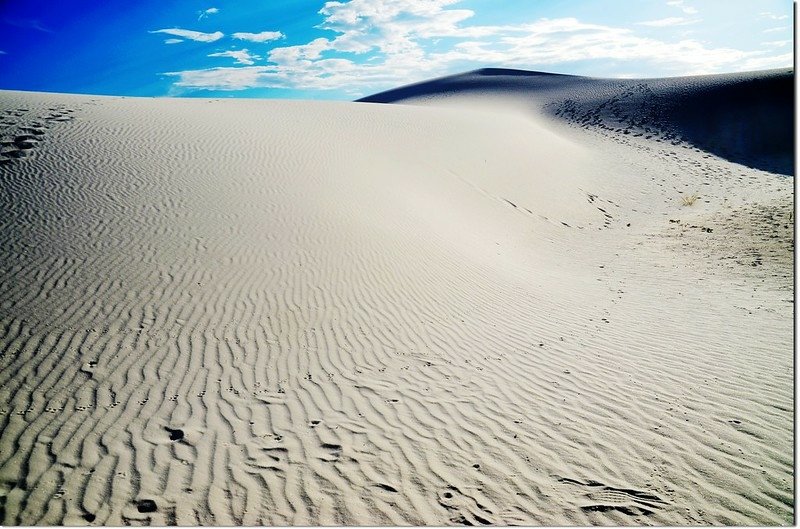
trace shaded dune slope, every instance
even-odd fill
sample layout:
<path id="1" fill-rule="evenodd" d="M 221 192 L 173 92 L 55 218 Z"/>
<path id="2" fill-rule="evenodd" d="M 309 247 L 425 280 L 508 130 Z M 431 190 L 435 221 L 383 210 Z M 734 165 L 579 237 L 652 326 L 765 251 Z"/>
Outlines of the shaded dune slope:
<path id="1" fill-rule="evenodd" d="M 507 69 L 488 68 L 406 86 L 362 98 L 362 102 L 394 103 L 401 102 L 410 103 L 463 96 L 505 97 L 529 103 L 531 107 L 584 126 L 618 133 L 657 136 L 669 142 L 685 142 L 739 164 L 786 175 L 794 175 L 794 74 L 792 70 L 775 70 L 762 72 L 659 79 L 600 79 Z"/>

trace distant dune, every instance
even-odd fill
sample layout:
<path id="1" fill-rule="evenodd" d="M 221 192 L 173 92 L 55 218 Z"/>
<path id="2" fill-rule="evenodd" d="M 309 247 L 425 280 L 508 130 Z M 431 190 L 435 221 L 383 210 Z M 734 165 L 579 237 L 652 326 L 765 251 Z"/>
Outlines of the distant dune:
<path id="1" fill-rule="evenodd" d="M 515 99 L 587 127 L 601 128 L 614 133 L 656 135 L 668 141 L 683 141 L 731 161 L 751 167 L 787 175 L 794 175 L 794 72 L 790 69 L 746 73 L 658 79 L 601 79 L 505 69 L 488 68 L 398 88 L 363 98 L 362 102 L 411 103 L 464 96 Z"/>
<path id="2" fill-rule="evenodd" d="M 789 525 L 794 521 L 793 184 L 790 160 L 791 72 L 781 71 L 667 80 L 604 80 L 505 70 L 482 70 L 372 96 L 364 100 L 411 103 L 390 105 L 332 102 L 120 98 L 0 91 L 0 522 L 4 525 L 451 525 Z"/>

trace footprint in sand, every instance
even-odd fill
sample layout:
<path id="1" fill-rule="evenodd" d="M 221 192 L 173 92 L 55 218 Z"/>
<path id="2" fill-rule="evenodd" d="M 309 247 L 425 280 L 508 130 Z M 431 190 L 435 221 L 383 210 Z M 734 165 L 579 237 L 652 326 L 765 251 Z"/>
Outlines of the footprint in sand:
<path id="1" fill-rule="evenodd" d="M 579 508 L 585 512 L 605 512 L 614 511 L 631 516 L 650 516 L 657 510 L 669 504 L 656 495 L 648 492 L 632 489 L 611 487 L 597 481 L 589 480 L 585 482 L 569 478 L 559 477 L 557 481 L 576 487 L 580 492 Z"/>
<path id="2" fill-rule="evenodd" d="M 136 508 L 139 513 L 151 513 L 157 511 L 157 505 L 155 501 L 150 499 L 143 499 L 136 502 Z"/>
<path id="3" fill-rule="evenodd" d="M 183 439 L 185 435 L 182 429 L 176 429 L 165 427 L 164 428 L 168 434 L 171 441 L 179 441 Z"/>
<path id="4" fill-rule="evenodd" d="M 93 375 L 96 369 L 98 362 L 93 360 L 88 362 L 84 363 L 81 368 L 80 371 L 87 374 L 91 377 Z"/>
<path id="5" fill-rule="evenodd" d="M 324 443 L 320 446 L 325 452 L 325 454 L 319 458 L 323 460 L 323 461 L 332 462 L 338 461 L 342 454 L 343 449 L 341 445 L 333 443 Z"/>
<path id="6" fill-rule="evenodd" d="M 493 512 L 473 497 L 463 492 L 458 488 L 452 485 L 440 491 L 438 495 L 438 503 L 450 512 L 450 522 L 459 525 L 494 525 L 498 524 Z"/>

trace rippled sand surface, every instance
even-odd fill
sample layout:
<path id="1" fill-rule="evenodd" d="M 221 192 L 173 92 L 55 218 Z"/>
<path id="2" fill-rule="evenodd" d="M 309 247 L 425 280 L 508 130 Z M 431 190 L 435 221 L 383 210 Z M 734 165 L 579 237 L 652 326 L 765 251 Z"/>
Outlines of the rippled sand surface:
<path id="1" fill-rule="evenodd" d="M 518 92 L 430 94 L 415 104 L 111 98 L 0 91 L 0 448 L 0 520 L 2 524 L 394 525 L 425 524 L 779 525 L 793 523 L 793 251 L 792 178 L 766 170 L 755 152 L 750 163 L 674 134 L 626 86 L 543 97 L 521 105 Z"/>

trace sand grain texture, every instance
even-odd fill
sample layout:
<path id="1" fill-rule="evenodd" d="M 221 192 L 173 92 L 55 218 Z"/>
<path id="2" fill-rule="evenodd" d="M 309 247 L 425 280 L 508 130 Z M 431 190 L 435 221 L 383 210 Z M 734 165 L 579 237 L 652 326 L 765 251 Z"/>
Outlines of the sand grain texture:
<path id="1" fill-rule="evenodd" d="M 315 102 L 139 99 L 0 92 L 3 138 L 0 161 L 0 520 L 1 524 L 158 525 L 499 524 L 789 524 L 793 522 L 792 180 L 734 163 L 687 142 L 663 142 L 553 116 L 557 93 L 531 112 L 520 111 L 516 94 L 473 97 L 456 90 L 413 106 Z M 682 206 L 681 195 L 700 194 L 693 206 Z"/>

